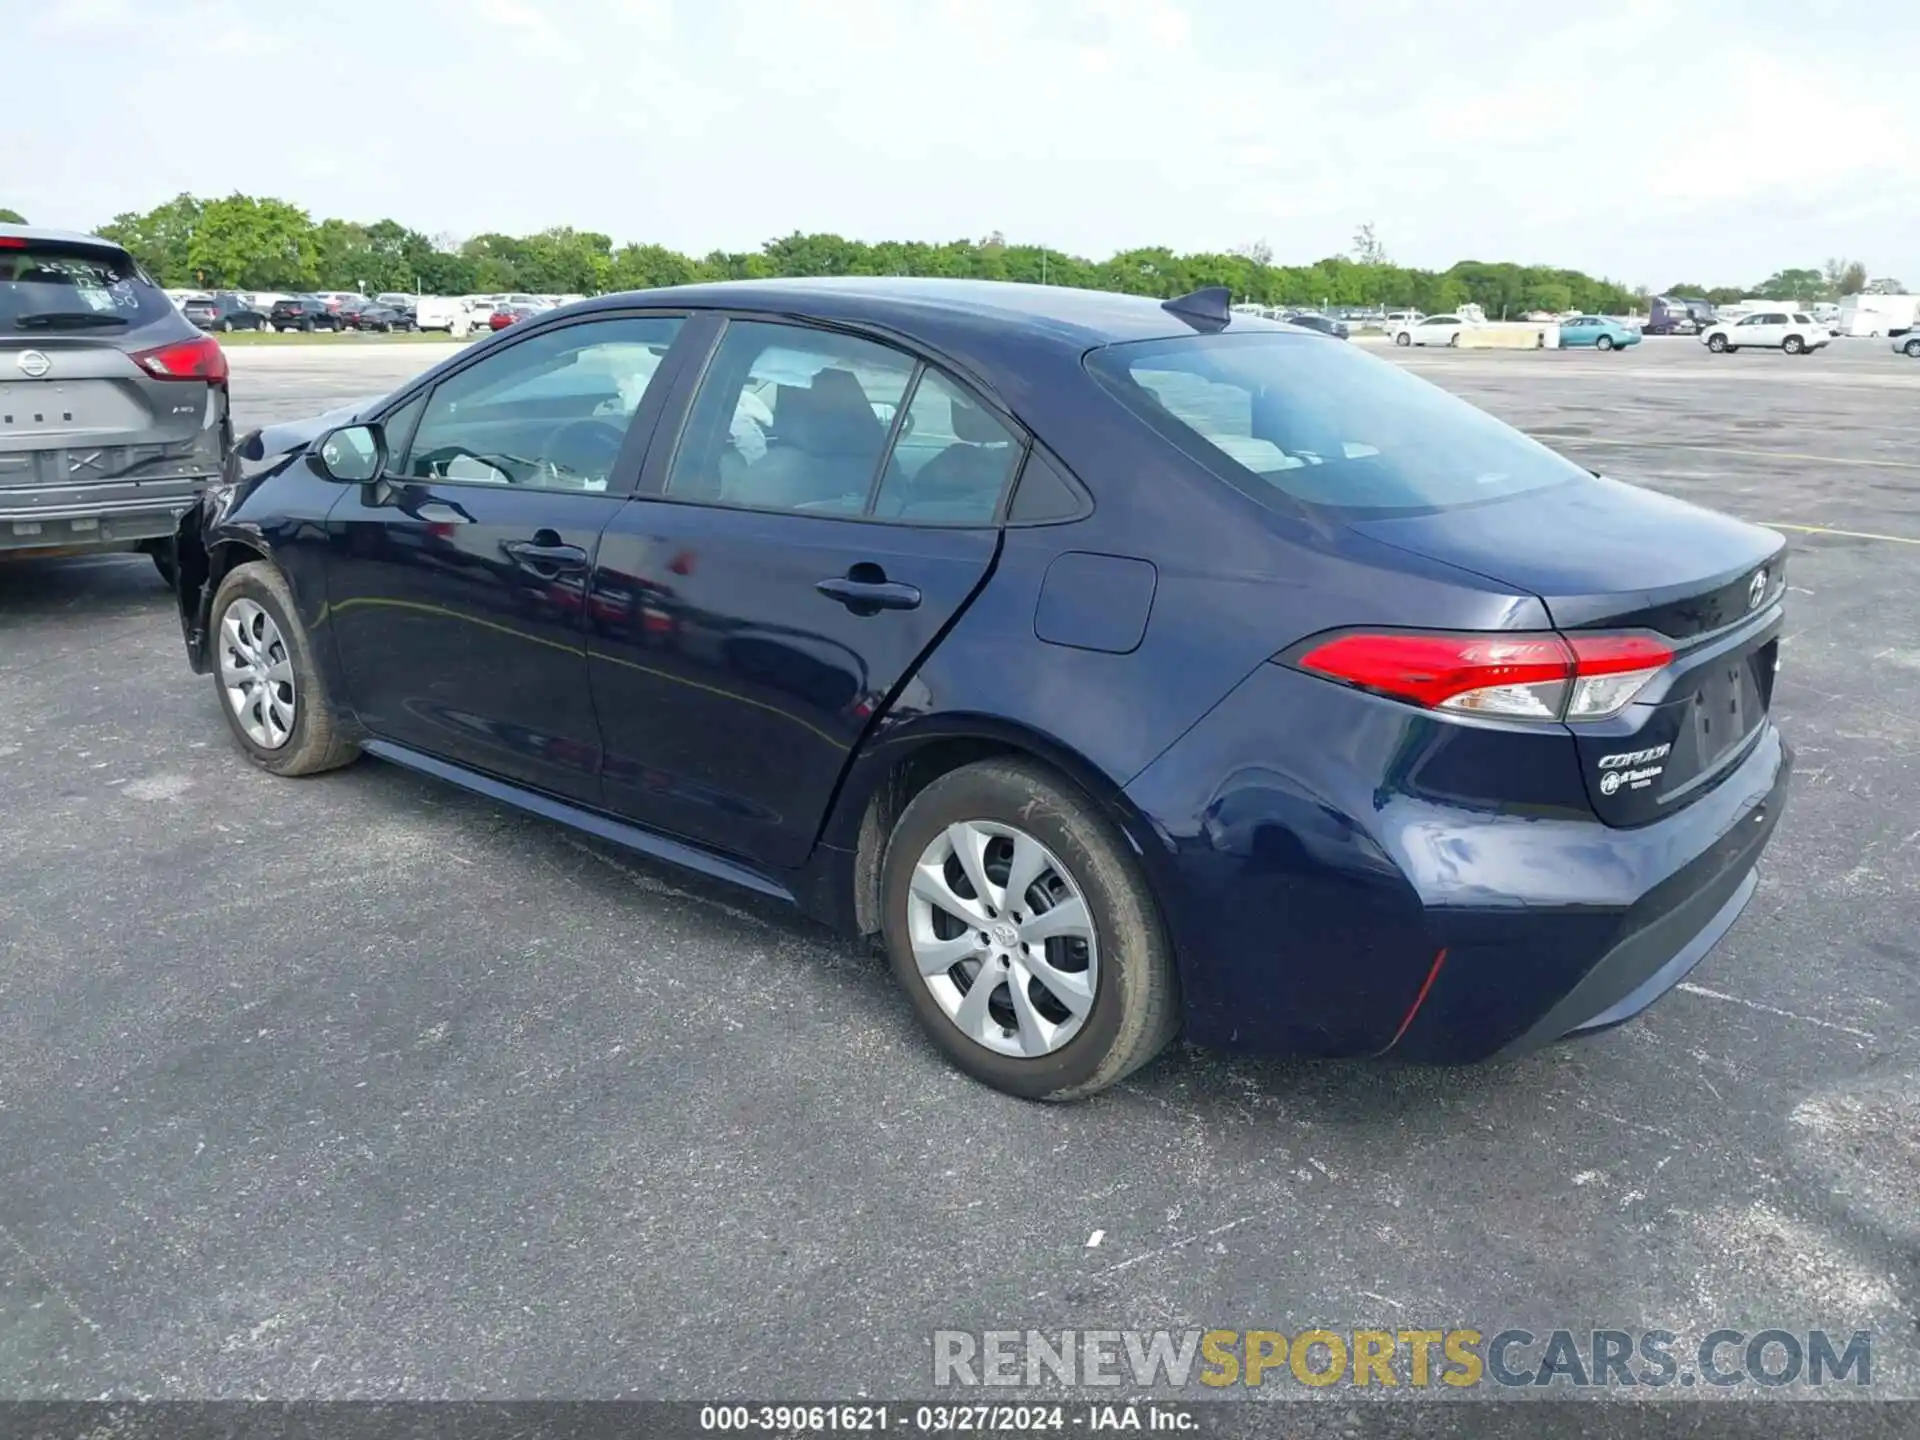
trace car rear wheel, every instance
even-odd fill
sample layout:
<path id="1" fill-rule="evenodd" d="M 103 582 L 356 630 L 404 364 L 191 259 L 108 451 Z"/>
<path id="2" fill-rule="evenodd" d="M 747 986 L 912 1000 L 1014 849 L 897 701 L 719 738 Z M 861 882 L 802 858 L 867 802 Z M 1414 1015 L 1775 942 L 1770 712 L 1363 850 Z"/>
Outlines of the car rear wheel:
<path id="1" fill-rule="evenodd" d="M 1798 335 L 1788 335 L 1783 342 L 1783 348 L 1786 353 L 1795 355 L 1803 353 L 1807 348 L 1803 340 Z"/>
<path id="2" fill-rule="evenodd" d="M 147 551 L 163 581 L 171 590 L 175 585 L 177 572 L 174 542 L 170 539 L 151 542 Z"/>
<path id="3" fill-rule="evenodd" d="M 1065 1101 L 1101 1091 L 1151 1060 L 1174 1037 L 1179 1025 L 1178 993 L 1170 946 L 1136 859 L 1092 801 L 1049 771 L 1029 762 L 993 760 L 962 767 L 933 782 L 910 803 L 890 837 L 882 871 L 883 929 L 890 961 L 921 1022 L 948 1057 L 975 1079 L 1022 1098 Z"/>
<path id="4" fill-rule="evenodd" d="M 1712 353 L 1725 353 L 1731 348 L 1728 343 L 1726 337 L 1722 335 L 1713 335 L 1708 338 L 1707 347 Z"/>
<path id="5" fill-rule="evenodd" d="M 1596 349 L 1603 351 L 1612 351 L 1615 347 L 1615 341 L 1608 335 L 1600 335 L 1595 342 Z"/>
<path id="6" fill-rule="evenodd" d="M 342 734 L 285 580 L 269 561 L 257 561 L 238 566 L 223 578 L 212 605 L 210 645 L 223 714 L 240 746 L 254 764 L 278 775 L 302 776 L 340 767 L 355 759 L 359 749 Z"/>

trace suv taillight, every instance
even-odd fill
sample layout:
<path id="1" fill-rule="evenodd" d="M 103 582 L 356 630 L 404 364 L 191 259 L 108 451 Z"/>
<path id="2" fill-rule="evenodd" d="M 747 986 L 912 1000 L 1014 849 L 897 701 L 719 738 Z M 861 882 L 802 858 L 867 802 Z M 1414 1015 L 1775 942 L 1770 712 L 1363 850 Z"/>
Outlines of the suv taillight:
<path id="1" fill-rule="evenodd" d="M 130 357 L 153 377 L 164 380 L 196 380 L 208 382 L 225 382 L 228 378 L 228 364 L 222 348 L 211 336 L 193 339 L 135 353 Z"/>
<path id="2" fill-rule="evenodd" d="M 1310 673 L 1430 709 L 1503 718 L 1554 721 L 1593 721 L 1617 715 L 1675 655 L 1672 647 L 1658 637 L 1644 633 L 1582 634 L 1408 632 L 1343 634 L 1313 645 L 1291 663 Z"/>

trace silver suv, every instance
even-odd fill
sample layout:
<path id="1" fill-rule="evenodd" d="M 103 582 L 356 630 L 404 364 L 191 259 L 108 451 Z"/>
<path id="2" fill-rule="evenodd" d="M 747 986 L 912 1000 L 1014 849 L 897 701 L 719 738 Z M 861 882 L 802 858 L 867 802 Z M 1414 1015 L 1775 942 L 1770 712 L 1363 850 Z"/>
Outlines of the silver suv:
<path id="1" fill-rule="evenodd" d="M 171 580 L 173 533 L 209 477 L 220 474 L 231 450 L 226 358 L 218 343 L 184 317 L 121 246 L 96 237 L 0 224 L 0 555 L 144 549 Z"/>

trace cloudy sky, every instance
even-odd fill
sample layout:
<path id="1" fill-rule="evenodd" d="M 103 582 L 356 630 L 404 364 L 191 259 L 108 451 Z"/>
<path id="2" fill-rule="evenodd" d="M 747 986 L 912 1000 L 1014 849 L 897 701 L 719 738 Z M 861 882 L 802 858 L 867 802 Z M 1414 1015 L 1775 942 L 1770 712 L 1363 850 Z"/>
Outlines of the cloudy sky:
<path id="1" fill-rule="evenodd" d="M 784 0 L 0 0 L 9 63 L 0 202 L 37 222 L 82 228 L 183 192 L 276 194 L 321 216 L 392 217 L 429 233 L 522 232 L 560 223 L 692 251 L 747 248 L 799 228 L 878 240 L 1006 236 L 1098 257 L 1138 244 L 1221 250 L 1264 239 L 1282 261 L 1347 250 L 1357 223 L 1370 219 L 1395 260 L 1440 268 L 1462 257 L 1556 263 L 1655 287 L 1683 280 L 1737 284 L 1839 253 L 1920 285 L 1920 6 L 1877 0 Z"/>

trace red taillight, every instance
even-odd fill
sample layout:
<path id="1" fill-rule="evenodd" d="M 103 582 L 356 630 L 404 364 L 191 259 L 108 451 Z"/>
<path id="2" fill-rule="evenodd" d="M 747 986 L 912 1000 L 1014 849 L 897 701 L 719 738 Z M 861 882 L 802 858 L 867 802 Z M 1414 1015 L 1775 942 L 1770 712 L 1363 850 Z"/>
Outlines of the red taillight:
<path id="1" fill-rule="evenodd" d="M 1595 720 L 1617 714 L 1673 656 L 1672 648 L 1653 636 L 1633 634 L 1588 635 L 1528 634 L 1357 633 L 1338 636 L 1313 647 L 1296 661 L 1300 669 L 1427 708 L 1508 718 L 1547 720 Z"/>
<path id="2" fill-rule="evenodd" d="M 197 380 L 209 382 L 222 382 L 228 379 L 228 364 L 223 350 L 212 337 L 201 337 L 135 353 L 132 358 L 153 377 L 164 380 Z"/>
<path id="3" fill-rule="evenodd" d="M 25 249 L 28 243 L 24 238 L 0 236 L 0 248 L 17 249 Z"/>

